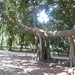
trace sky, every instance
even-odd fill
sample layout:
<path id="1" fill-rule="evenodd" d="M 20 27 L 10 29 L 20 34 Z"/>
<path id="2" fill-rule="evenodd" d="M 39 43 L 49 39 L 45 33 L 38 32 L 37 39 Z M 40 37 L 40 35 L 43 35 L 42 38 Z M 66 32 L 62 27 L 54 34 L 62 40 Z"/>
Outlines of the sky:
<path id="1" fill-rule="evenodd" d="M 47 23 L 49 21 L 49 17 L 48 16 L 45 12 L 45 9 L 44 9 L 39 13 L 37 14 L 37 18 L 40 23 Z M 56 5 L 55 4 L 54 9 L 58 7 L 58 5 Z M 53 10 L 52 6 L 49 11 L 52 11 Z"/>
<path id="2" fill-rule="evenodd" d="M 41 11 L 38 15 L 37 13 L 38 19 L 38 21 L 41 23 L 47 23 L 45 22 L 49 21 L 49 17 L 48 16 L 45 12 L 45 10 Z"/>

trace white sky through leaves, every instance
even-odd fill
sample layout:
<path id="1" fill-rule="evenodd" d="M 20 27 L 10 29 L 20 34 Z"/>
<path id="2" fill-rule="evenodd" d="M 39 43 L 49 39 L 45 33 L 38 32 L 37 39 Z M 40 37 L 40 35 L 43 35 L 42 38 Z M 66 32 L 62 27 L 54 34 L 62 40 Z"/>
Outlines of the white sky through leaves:
<path id="1" fill-rule="evenodd" d="M 43 11 L 38 14 L 37 13 L 38 19 L 38 21 L 41 23 L 47 23 L 45 22 L 49 21 L 49 17 L 48 16 L 45 12 L 45 10 L 43 10 Z"/>

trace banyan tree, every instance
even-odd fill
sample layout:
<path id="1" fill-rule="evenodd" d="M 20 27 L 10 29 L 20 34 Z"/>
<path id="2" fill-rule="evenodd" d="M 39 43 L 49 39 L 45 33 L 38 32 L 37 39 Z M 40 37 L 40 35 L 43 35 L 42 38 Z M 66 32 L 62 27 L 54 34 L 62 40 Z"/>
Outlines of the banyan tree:
<path id="1" fill-rule="evenodd" d="M 69 48 L 70 52 L 69 50 L 69 56 L 70 66 L 75 66 L 75 47 L 74 42 L 72 36 L 74 36 L 75 34 L 75 29 L 69 30 L 64 30 L 60 31 L 56 30 L 57 31 L 52 31 L 48 30 L 46 31 L 35 26 L 37 26 L 37 20 L 35 5 L 34 6 L 34 27 L 28 27 L 24 25 L 21 23 L 20 23 L 19 27 L 16 27 L 16 29 L 17 29 L 21 32 L 27 34 L 34 34 L 35 36 L 37 51 L 37 60 L 42 62 L 45 61 L 50 62 L 51 61 L 50 46 L 50 38 L 64 37 L 67 38 L 67 39 L 69 43 L 70 49 Z M 61 2 L 59 1 L 60 2 L 55 2 L 60 4 L 62 5 L 62 6 L 69 18 L 72 23 L 75 24 L 75 19 L 74 21 L 73 15 L 72 17 L 69 11 L 65 6 L 66 6 L 66 2 L 65 2 L 62 0 Z M 49 3 L 52 3 L 50 4 L 55 3 L 54 1 L 53 1 Z M 74 2 L 73 0 L 72 4 Z M 70 1 L 69 3 L 71 3 Z"/>
<path id="2" fill-rule="evenodd" d="M 69 57 L 70 63 L 71 66 L 75 66 L 75 49 L 74 42 L 72 36 L 74 36 L 75 34 L 75 29 L 70 30 L 58 31 L 45 31 L 36 27 L 33 28 L 24 26 L 25 25 L 20 25 L 21 27 L 20 28 L 16 27 L 16 29 L 17 29 L 21 32 L 27 34 L 34 34 L 36 38 L 36 43 L 37 51 L 37 55 L 38 61 L 44 62 L 42 61 L 48 61 L 49 62 L 51 58 L 50 51 L 49 45 L 50 47 L 49 39 L 51 38 L 62 37 L 66 37 L 68 39 L 70 47 L 70 53 Z M 39 47 L 38 45 L 39 43 Z"/>
<path id="3" fill-rule="evenodd" d="M 42 29 L 37 26 L 37 18 L 36 11 L 40 9 L 40 7 L 42 11 L 43 7 L 45 9 L 50 7 L 50 5 L 54 4 L 55 7 L 56 4 L 60 6 L 58 9 L 60 9 L 59 12 L 60 12 L 58 15 L 60 15 L 56 18 L 55 16 L 56 19 L 58 19 L 58 17 L 60 17 L 61 12 L 62 11 L 63 13 L 63 18 L 66 14 L 67 16 L 66 15 L 67 19 L 67 20 L 64 19 L 63 21 L 65 22 L 66 21 L 70 21 L 66 24 L 69 26 L 71 26 L 72 23 L 73 27 L 75 24 L 75 18 L 74 20 L 75 16 L 74 18 L 75 14 L 74 15 L 75 11 L 75 0 L 3 0 L 4 2 L 4 7 L 6 7 L 2 10 L 4 10 L 3 15 L 3 20 L 4 24 L 9 25 L 10 25 L 10 28 L 14 28 L 14 27 L 19 31 L 25 34 L 34 34 L 35 36 L 37 51 L 37 60 L 42 62 L 45 61 L 50 62 L 51 58 L 50 51 L 49 45 L 50 47 L 50 38 L 64 37 L 68 39 L 69 44 L 70 48 L 70 52 L 69 56 L 70 64 L 71 66 L 75 66 L 75 49 L 74 42 L 72 36 L 74 36 L 75 34 L 75 29 L 70 28 L 68 28 L 73 30 L 66 30 L 66 28 L 64 29 L 65 28 L 61 29 L 64 31 L 59 30 L 61 31 L 55 30 L 56 31 L 44 30 Z M 30 20 L 30 23 L 30 25 L 27 24 L 27 22 L 28 22 L 28 24 Z M 59 18 L 59 20 L 60 21 L 61 18 Z M 33 21 L 34 23 L 34 25 L 32 22 Z M 61 7 L 63 9 L 61 10 Z M 57 10 L 56 14 L 58 12 Z M 71 9 L 72 7 L 72 11 Z M 31 20 L 32 20 L 31 22 L 30 19 Z M 55 22 L 54 20 L 53 22 Z M 32 26 L 31 24 L 33 24 Z M 50 10 L 49 11 L 50 13 Z M 33 19 L 32 18 L 33 16 Z M 28 17 L 28 20 L 27 19 Z M 70 23 L 71 21 L 71 24 Z M 16 25 L 18 26 L 15 26 Z"/>

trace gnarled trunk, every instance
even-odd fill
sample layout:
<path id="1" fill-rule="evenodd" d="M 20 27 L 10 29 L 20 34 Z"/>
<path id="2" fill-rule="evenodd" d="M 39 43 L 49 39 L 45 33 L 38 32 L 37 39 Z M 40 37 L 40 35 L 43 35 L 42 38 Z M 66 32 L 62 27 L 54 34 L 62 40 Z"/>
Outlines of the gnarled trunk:
<path id="1" fill-rule="evenodd" d="M 51 58 L 50 54 L 50 50 L 49 45 L 50 47 L 49 40 L 50 39 L 45 39 L 39 36 L 39 41 L 38 45 L 40 45 L 36 48 L 38 48 L 37 53 L 37 61 L 46 62 L 50 62 L 50 58 Z"/>
<path id="2" fill-rule="evenodd" d="M 51 59 L 50 50 L 50 40 L 48 38 L 46 41 L 46 46 L 47 56 L 47 60 L 49 63 Z"/>
<path id="3" fill-rule="evenodd" d="M 70 52 L 70 61 L 72 61 L 71 63 L 72 63 L 72 66 L 75 66 L 75 63 L 74 62 L 75 62 L 75 49 L 74 49 L 74 43 L 72 37 L 70 37 L 71 36 L 75 35 L 75 29 L 72 29 L 72 30 L 63 30 L 63 31 L 46 31 L 38 28 L 40 28 L 34 27 L 33 29 L 32 27 L 28 27 L 24 25 L 20 25 L 21 28 L 19 28 L 17 26 L 15 28 L 18 29 L 21 32 L 26 34 L 34 34 L 34 35 L 37 35 L 39 39 L 39 43 L 38 44 L 40 45 L 38 47 L 37 55 L 39 59 L 38 59 L 39 61 L 43 61 L 44 59 L 46 60 L 47 59 L 48 62 L 50 60 L 49 58 L 50 58 L 50 54 L 49 54 L 50 52 L 48 52 L 49 51 L 49 46 L 47 44 L 49 44 L 49 42 L 48 42 L 49 40 L 47 41 L 46 38 L 51 38 L 52 37 L 52 38 L 56 38 L 56 37 L 69 37 L 70 49 L 72 52 Z M 47 42 L 45 43 L 45 42 Z M 47 53 L 49 53 L 47 54 Z M 48 56 L 46 57 L 46 56 Z M 46 44 L 46 45 L 45 45 Z M 48 46 L 48 47 L 47 46 Z M 71 56 L 72 56 L 72 57 Z M 45 58 L 44 58 L 45 57 Z"/>
<path id="4" fill-rule="evenodd" d="M 68 39 L 70 46 L 70 50 L 69 54 L 70 64 L 71 67 L 75 66 L 75 49 L 74 42 L 72 37 L 69 37 Z"/>

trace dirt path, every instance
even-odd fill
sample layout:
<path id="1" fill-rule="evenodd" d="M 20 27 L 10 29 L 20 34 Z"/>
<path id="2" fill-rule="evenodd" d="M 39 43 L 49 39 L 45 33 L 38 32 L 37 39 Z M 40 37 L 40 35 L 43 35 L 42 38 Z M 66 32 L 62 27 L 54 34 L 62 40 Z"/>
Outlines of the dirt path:
<path id="1" fill-rule="evenodd" d="M 72 71 L 72 68 L 64 67 L 60 66 L 61 63 L 64 63 L 59 61 L 56 63 L 40 63 L 39 61 L 39 63 L 35 61 L 32 60 L 32 55 L 28 54 L 30 55 L 28 56 L 24 53 L 9 52 L 7 51 L 0 51 L 0 75 L 73 75 L 70 73 L 72 73 L 71 69 Z"/>

